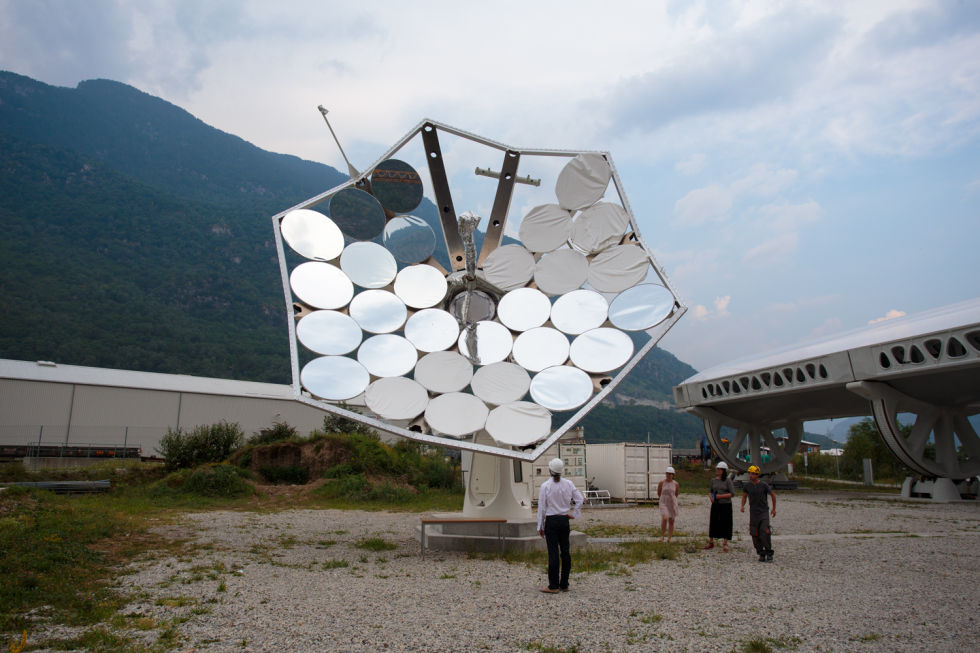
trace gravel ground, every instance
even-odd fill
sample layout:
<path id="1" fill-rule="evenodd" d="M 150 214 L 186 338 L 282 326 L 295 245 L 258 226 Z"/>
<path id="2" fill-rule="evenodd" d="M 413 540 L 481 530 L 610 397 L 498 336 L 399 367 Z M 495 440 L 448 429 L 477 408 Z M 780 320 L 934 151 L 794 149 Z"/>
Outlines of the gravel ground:
<path id="1" fill-rule="evenodd" d="M 190 540 L 183 555 L 162 554 L 137 563 L 121 579 L 122 588 L 140 598 L 123 612 L 152 617 L 157 623 L 180 617 L 181 650 L 213 651 L 738 651 L 754 640 L 778 651 L 947 651 L 976 649 L 980 638 L 976 593 L 980 572 L 980 506 L 976 503 L 936 504 L 861 494 L 795 491 L 778 493 L 777 517 L 773 520 L 775 563 L 758 563 L 747 533 L 747 515 L 735 511 L 736 538 L 732 552 L 702 551 L 708 518 L 707 497 L 681 494 L 677 539 L 685 550 L 678 558 L 637 565 L 621 573 L 574 573 L 569 593 L 549 596 L 536 590 L 547 583 L 544 569 L 452 552 L 431 552 L 422 561 L 413 534 L 419 514 L 328 510 L 295 510 L 273 513 L 219 511 L 186 515 L 167 534 Z M 577 525 L 659 526 L 659 510 L 647 507 L 586 509 Z M 398 548 L 377 552 L 355 546 L 363 538 L 380 538 Z"/>

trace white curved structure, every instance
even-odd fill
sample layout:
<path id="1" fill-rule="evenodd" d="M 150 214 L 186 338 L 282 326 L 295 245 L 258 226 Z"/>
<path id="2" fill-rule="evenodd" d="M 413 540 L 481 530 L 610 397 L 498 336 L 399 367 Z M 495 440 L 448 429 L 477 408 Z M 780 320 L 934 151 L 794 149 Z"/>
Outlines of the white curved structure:
<path id="1" fill-rule="evenodd" d="M 804 420 L 873 414 L 882 437 L 903 463 L 925 477 L 959 480 L 980 474 L 980 438 L 967 418 L 980 412 L 980 298 L 876 324 L 865 328 L 739 360 L 701 372 L 673 389 L 677 405 L 702 417 L 712 448 L 731 465 L 744 470 L 748 465 L 735 456 L 748 439 L 751 461 L 770 473 L 786 464 L 798 448 Z M 910 412 L 917 418 L 908 438 L 901 433 L 896 415 Z M 726 446 L 721 442 L 720 427 L 733 427 L 737 434 Z M 760 445 L 767 444 L 773 453 L 772 461 L 761 464 Z M 777 443 L 771 431 L 785 427 L 788 437 L 783 444 Z M 926 455 L 926 444 L 935 442 L 935 458 Z"/>

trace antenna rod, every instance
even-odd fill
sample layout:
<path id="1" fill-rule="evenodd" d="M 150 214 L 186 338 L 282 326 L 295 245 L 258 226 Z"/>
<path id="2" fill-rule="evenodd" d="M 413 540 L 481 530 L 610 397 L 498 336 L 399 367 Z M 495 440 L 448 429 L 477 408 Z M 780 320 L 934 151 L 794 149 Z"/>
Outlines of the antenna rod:
<path id="1" fill-rule="evenodd" d="M 500 173 L 492 170 L 476 167 L 475 174 L 479 176 L 484 176 L 499 179 L 500 177 Z M 523 177 L 515 177 L 515 182 L 536 186 L 540 186 L 541 180 L 539 179 L 534 179 L 529 176 L 525 176 Z"/>
<path id="2" fill-rule="evenodd" d="M 349 174 L 352 179 L 360 176 L 360 173 L 352 166 L 345 153 L 334 131 L 327 118 L 328 110 L 323 105 L 319 105 L 318 108 L 332 135 L 348 167 Z"/>

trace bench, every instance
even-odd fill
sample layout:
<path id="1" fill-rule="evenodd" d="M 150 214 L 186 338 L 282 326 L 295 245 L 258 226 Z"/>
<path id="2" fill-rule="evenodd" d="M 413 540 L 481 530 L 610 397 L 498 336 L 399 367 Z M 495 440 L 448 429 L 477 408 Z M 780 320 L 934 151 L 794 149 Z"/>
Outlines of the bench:
<path id="1" fill-rule="evenodd" d="M 504 542 L 502 528 L 502 524 L 506 523 L 507 519 L 495 518 L 452 518 L 422 517 L 420 520 L 421 527 L 420 540 L 420 555 L 424 560 L 424 555 L 426 544 L 426 534 L 427 526 L 431 524 L 452 524 L 475 523 L 497 523 L 497 538 L 499 542 L 501 554 L 504 554 Z"/>
<path id="2" fill-rule="evenodd" d="M 585 501 L 588 505 L 605 504 L 612 502 L 609 490 L 586 490 L 584 494 Z"/>

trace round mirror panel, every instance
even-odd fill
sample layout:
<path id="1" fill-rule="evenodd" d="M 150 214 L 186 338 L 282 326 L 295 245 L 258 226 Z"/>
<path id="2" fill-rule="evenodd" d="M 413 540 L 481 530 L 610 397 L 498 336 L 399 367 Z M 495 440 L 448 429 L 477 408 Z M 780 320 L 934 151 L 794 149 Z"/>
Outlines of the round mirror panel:
<path id="1" fill-rule="evenodd" d="M 459 326 L 455 318 L 447 312 L 440 309 L 431 308 L 422 310 L 409 317 L 406 323 L 404 332 L 407 339 L 419 350 L 425 352 L 441 351 L 453 346 L 456 342 L 460 331 Z"/>
<path id="2" fill-rule="evenodd" d="M 408 213 L 418 207 L 423 197 L 423 187 L 421 178 L 415 169 L 405 162 L 395 159 L 388 159 L 377 166 L 371 174 L 371 189 L 375 197 L 385 208 L 393 213 Z"/>
<path id="3" fill-rule="evenodd" d="M 589 263 L 585 256 L 579 252 L 569 249 L 560 249 L 542 256 L 535 266 L 534 275 L 535 284 L 543 292 L 549 295 L 559 295 L 570 292 L 581 287 L 588 275 Z"/>
<path id="4" fill-rule="evenodd" d="M 365 393 L 365 400 L 367 407 L 381 418 L 389 420 L 407 420 L 415 418 L 423 412 L 428 405 L 429 397 L 425 388 L 415 381 L 399 376 L 378 379 L 369 385 Z"/>
<path id="5" fill-rule="evenodd" d="M 301 383 L 310 393 L 316 397 L 327 400 L 338 401 L 351 399 L 361 394 L 366 389 L 370 379 L 368 372 L 361 364 L 354 360 L 343 356 L 326 356 L 316 358 L 305 365 L 300 374 Z"/>
<path id="6" fill-rule="evenodd" d="M 589 375 L 580 369 L 571 366 L 563 365 L 548 368 L 541 371 L 531 380 L 530 391 L 532 399 L 538 404 L 552 410 L 563 411 L 571 410 L 579 407 L 586 403 L 593 395 L 593 384 Z"/>
<path id="7" fill-rule="evenodd" d="M 551 303 L 547 296 L 538 290 L 531 288 L 519 288 L 509 292 L 501 298 L 497 311 L 500 321 L 512 331 L 526 331 L 542 325 L 548 320 L 551 312 Z"/>
<path id="8" fill-rule="evenodd" d="M 414 347 L 403 337 L 390 334 L 384 334 L 371 337 L 365 340 L 358 349 L 357 356 L 358 361 L 375 377 L 389 377 L 405 375 L 413 369 L 417 360 L 417 353 Z"/>
<path id="9" fill-rule="evenodd" d="M 436 393 L 459 392 L 469 384 L 473 376 L 473 365 L 465 358 L 456 352 L 440 351 L 424 355 L 415 366 L 414 379 L 427 389 Z"/>
<path id="10" fill-rule="evenodd" d="M 502 361 L 510 354 L 513 343 L 513 338 L 509 330 L 500 323 L 489 321 L 481 321 L 476 324 L 473 329 L 463 328 L 460 333 L 457 342 L 458 349 L 463 356 L 479 365 L 487 365 Z"/>
<path id="11" fill-rule="evenodd" d="M 353 283 L 364 288 L 382 288 L 388 285 L 395 278 L 397 271 L 397 263 L 391 253 L 382 246 L 372 242 L 355 242 L 346 247 L 340 257 L 340 267 L 346 273 Z"/>
<path id="12" fill-rule="evenodd" d="M 433 430 L 446 435 L 458 437 L 470 434 L 480 430 L 484 427 L 489 411 L 486 405 L 473 395 L 462 393 L 448 393 L 437 397 L 431 400 L 425 412 L 425 420 Z"/>
<path id="13" fill-rule="evenodd" d="M 385 223 L 385 217 L 384 210 L 378 200 L 368 193 L 359 189 L 348 187 L 337 192 L 329 201 L 329 212 L 332 219 L 346 236 L 353 240 L 370 240 L 382 233 Z"/>
<path id="14" fill-rule="evenodd" d="M 320 262 L 307 262 L 301 264 L 294 269 L 290 276 L 290 286 L 292 290 L 301 301 L 315 308 L 326 309 L 336 309 L 346 306 L 353 296 L 353 285 L 348 277 L 338 268 L 331 264 Z"/>
<path id="15" fill-rule="evenodd" d="M 596 290 L 602 292 L 621 292 L 643 281 L 650 269 L 650 262 L 645 252 L 639 245 L 631 244 L 613 246 L 597 255 L 588 266 L 588 284 Z"/>
<path id="16" fill-rule="evenodd" d="M 556 204 L 547 204 L 532 208 L 524 217 L 519 227 L 519 239 L 527 249 L 533 252 L 550 252 L 562 246 L 570 236 L 572 225 L 572 217 L 570 212 L 561 208 Z"/>
<path id="17" fill-rule="evenodd" d="M 629 331 L 639 331 L 651 328 L 665 319 L 670 315 L 674 305 L 674 299 L 671 293 L 663 286 L 656 284 L 640 284 L 624 291 L 613 300 L 609 309 L 609 319 L 614 326 Z"/>
<path id="18" fill-rule="evenodd" d="M 598 328 L 586 332 L 576 337 L 570 347 L 570 357 L 574 365 L 590 373 L 607 372 L 621 367 L 629 360 L 633 353 L 633 342 L 627 334 L 612 328 Z"/>
<path id="19" fill-rule="evenodd" d="M 501 290 L 508 291 L 526 285 L 534 273 L 535 265 L 534 259 L 530 252 L 521 245 L 513 244 L 496 248 L 486 259 L 483 268 L 486 280 Z"/>
<path id="20" fill-rule="evenodd" d="M 375 289 L 362 292 L 354 297 L 350 304 L 349 313 L 362 329 L 371 333 L 389 333 L 402 327 L 406 320 L 407 314 L 407 309 L 405 305 L 399 298 L 389 291 Z"/>
<path id="21" fill-rule="evenodd" d="M 611 169 L 608 163 L 602 155 L 595 153 L 578 154 L 563 168 L 556 182 L 555 192 L 561 208 L 571 211 L 579 210 L 592 205 L 603 197 L 611 177 Z"/>
<path id="22" fill-rule="evenodd" d="M 569 355 L 569 343 L 567 337 L 558 330 L 548 327 L 539 327 L 527 331 L 518 335 L 513 344 L 513 357 L 515 362 L 529 371 L 536 372 L 552 366 L 561 365 L 566 361 Z"/>
<path id="23" fill-rule="evenodd" d="M 531 381 L 530 377 L 525 369 L 516 364 L 508 362 L 500 362 L 478 368 L 470 383 L 473 394 L 485 402 L 492 405 L 500 405 L 517 401 L 523 398 L 527 392 Z"/>
<path id="24" fill-rule="evenodd" d="M 385 246 L 397 260 L 407 264 L 419 263 L 428 259 L 435 251 L 436 237 L 431 227 L 421 218 L 409 215 L 396 217 L 388 221 L 384 229 L 383 241 Z"/>
<path id="25" fill-rule="evenodd" d="M 286 214 L 280 223 L 280 231 L 284 239 L 291 248 L 299 254 L 309 259 L 324 261 L 331 261 L 339 255 L 344 245 L 343 235 L 335 223 L 329 218 L 321 213 L 307 209 L 297 209 Z"/>
<path id="26" fill-rule="evenodd" d="M 445 297 L 448 287 L 447 281 L 441 272 L 432 266 L 426 265 L 415 265 L 403 269 L 396 275 L 394 286 L 394 293 L 403 300 L 405 304 L 414 308 L 429 308 L 439 303 Z"/>
<path id="27" fill-rule="evenodd" d="M 597 292 L 586 289 L 578 289 L 563 295 L 556 300 L 551 311 L 551 321 L 555 327 L 567 334 L 577 335 L 602 325 L 606 320 L 609 306 L 607 300 Z"/>
<path id="28" fill-rule="evenodd" d="M 486 420 L 486 430 L 496 442 L 502 445 L 521 446 L 527 446 L 545 438 L 551 433 L 551 415 L 549 411 L 541 406 L 530 402 L 514 402 L 496 408 L 490 412 Z"/>
<path id="29" fill-rule="evenodd" d="M 461 323 L 465 324 L 474 323 L 486 320 L 490 320 L 495 316 L 496 308 L 494 300 L 488 293 L 478 290 L 459 292 L 451 301 L 449 307 L 451 314 Z M 469 298 L 469 308 L 465 309 L 467 294 Z M 464 310 L 467 315 L 464 317 Z"/>
<path id="30" fill-rule="evenodd" d="M 312 351 L 320 354 L 333 355 L 342 355 L 350 352 L 357 348 L 362 339 L 362 330 L 350 316 L 335 311 L 325 310 L 317 310 L 300 319 L 296 327 L 296 336 L 303 345 Z"/>
<path id="31" fill-rule="evenodd" d="M 569 241 L 573 247 L 587 254 L 593 254 L 604 250 L 619 243 L 629 225 L 629 217 L 624 208 L 616 204 L 605 202 L 600 202 L 577 215 L 572 225 L 571 234 Z"/>

